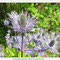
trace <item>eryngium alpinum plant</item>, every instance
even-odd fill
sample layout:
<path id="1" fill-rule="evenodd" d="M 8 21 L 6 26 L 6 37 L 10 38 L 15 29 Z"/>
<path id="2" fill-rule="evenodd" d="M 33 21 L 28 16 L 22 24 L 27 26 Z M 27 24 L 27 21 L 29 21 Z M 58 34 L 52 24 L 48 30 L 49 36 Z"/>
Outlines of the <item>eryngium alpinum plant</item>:
<path id="1" fill-rule="evenodd" d="M 35 26 L 36 22 L 35 23 L 36 20 L 33 16 L 32 19 L 28 13 L 28 17 L 26 12 L 26 14 L 23 13 L 23 10 L 21 14 L 16 13 L 18 12 L 12 11 L 10 15 L 8 12 L 9 19 L 8 17 L 4 22 L 4 25 L 6 25 L 12 29 L 13 29 L 14 33 L 15 31 L 15 36 L 11 35 L 13 36 L 10 36 L 11 32 L 10 30 L 9 30 L 7 35 L 5 36 L 6 40 L 7 43 L 9 48 L 15 48 L 21 51 L 21 57 L 23 57 L 23 52 L 25 52 L 25 54 L 30 54 L 33 58 L 34 56 L 38 56 L 42 55 L 42 52 L 44 56 L 45 52 L 46 51 L 50 49 L 52 49 L 54 53 L 55 51 L 58 55 L 59 53 L 57 50 L 57 46 L 56 48 L 57 44 L 57 41 L 56 41 L 58 37 L 59 39 L 60 35 L 57 34 L 53 32 L 50 34 L 45 32 L 43 28 L 38 28 L 38 32 L 36 33 L 31 33 L 33 34 L 27 33 L 27 32 L 31 31 L 34 26 Z M 16 32 L 22 32 L 22 34 L 20 37 L 19 34 L 17 36 Z M 38 54 L 35 54 L 36 53 Z"/>
<path id="2" fill-rule="evenodd" d="M 35 21 L 37 20 L 33 17 L 30 17 L 29 13 L 27 17 L 27 11 L 24 15 L 23 10 L 21 14 L 19 14 L 15 11 L 12 11 L 11 14 L 7 13 L 7 15 L 10 17 L 8 18 L 4 21 L 4 25 L 8 25 L 8 27 L 9 27 L 15 31 L 24 32 L 22 33 L 28 32 L 33 28 L 36 23 Z M 8 24 L 11 23 L 10 25 Z M 11 24 L 12 24 L 12 25 L 11 26 Z"/>

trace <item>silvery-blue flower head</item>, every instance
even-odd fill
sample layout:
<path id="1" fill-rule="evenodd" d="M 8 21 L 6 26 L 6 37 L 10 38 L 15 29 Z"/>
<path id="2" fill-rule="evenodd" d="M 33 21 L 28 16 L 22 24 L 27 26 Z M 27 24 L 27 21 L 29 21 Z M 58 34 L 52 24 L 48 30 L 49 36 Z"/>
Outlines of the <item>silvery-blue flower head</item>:
<path id="1" fill-rule="evenodd" d="M 11 24 L 10 25 L 12 26 L 7 25 L 15 31 L 24 32 L 22 33 L 28 32 L 35 26 L 36 22 L 35 23 L 36 19 L 34 17 L 30 17 L 30 15 L 26 13 L 23 13 L 23 10 L 21 14 L 19 14 L 15 11 L 12 11 L 11 14 L 8 13 L 9 18 L 7 19 L 9 20 Z M 28 15 L 28 16 L 27 17 L 27 15 Z M 5 22 L 4 21 L 4 23 L 5 23 Z"/>

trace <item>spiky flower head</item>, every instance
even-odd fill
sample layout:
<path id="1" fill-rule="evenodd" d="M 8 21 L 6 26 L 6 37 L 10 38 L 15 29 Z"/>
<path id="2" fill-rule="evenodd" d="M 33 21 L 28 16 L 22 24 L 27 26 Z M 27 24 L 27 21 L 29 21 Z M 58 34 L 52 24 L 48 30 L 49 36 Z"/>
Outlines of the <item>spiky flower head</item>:
<path id="1" fill-rule="evenodd" d="M 30 40 L 27 33 L 27 39 L 24 40 L 26 45 L 27 44 L 27 49 L 26 50 L 24 50 L 26 54 L 26 50 L 28 51 L 32 51 L 32 53 L 35 51 L 35 52 L 38 51 L 38 55 L 41 55 L 41 53 L 42 53 L 48 50 L 48 49 L 52 49 L 53 52 L 56 52 L 58 54 L 58 50 L 56 48 L 58 43 L 57 40 L 60 37 L 60 35 L 57 34 L 56 36 L 55 33 L 53 32 L 50 34 L 44 31 L 44 29 L 43 28 L 40 28 L 40 31 L 37 34 L 33 34 L 30 36 Z M 28 45 L 27 43 L 29 43 Z M 41 30 L 41 29 L 43 29 Z M 43 32 L 42 31 L 43 30 Z M 34 44 L 32 45 L 32 44 Z M 25 45 L 24 45 L 26 47 Z M 30 47 L 30 46 L 32 46 Z M 30 53 L 30 54 L 32 54 Z M 39 30 L 39 29 L 38 29 Z M 53 35 L 53 36 L 52 36 Z M 28 40 L 27 39 L 28 39 Z M 27 40 L 27 41 L 26 41 Z"/>
<path id="2" fill-rule="evenodd" d="M 27 14 L 27 13 L 23 13 L 23 10 L 21 14 L 18 14 L 16 11 L 12 11 L 11 14 L 8 13 L 9 18 L 8 19 L 11 22 L 11 24 L 7 26 L 13 29 L 15 31 L 23 32 L 24 34 L 25 32 L 29 32 L 34 26 L 37 23 L 35 21 L 36 20 L 34 17 L 30 17 L 30 15 Z M 27 15 L 28 15 L 28 16 Z M 11 25 L 12 24 L 12 25 Z"/>
<path id="3" fill-rule="evenodd" d="M 56 48 L 57 41 L 56 41 L 58 37 L 59 39 L 60 35 L 55 35 L 55 33 L 54 32 L 50 34 L 44 31 L 44 30 L 45 29 L 41 28 L 39 32 L 37 34 L 33 33 L 34 34 L 27 33 L 25 34 L 23 44 L 23 50 L 25 53 L 26 54 L 30 54 L 32 57 L 32 55 L 35 56 L 34 53 L 37 52 L 37 55 L 42 55 L 42 57 L 44 53 L 45 54 L 44 52 L 48 50 L 49 49 L 53 50 L 51 51 L 54 52 L 58 53 L 57 49 Z M 13 47 L 21 50 L 21 36 L 17 35 L 17 39 L 16 36 L 14 36 L 10 37 L 9 31 L 8 34 L 6 36 L 6 40 L 9 48 Z M 43 29 L 44 32 L 40 32 L 43 31 L 41 29 Z M 18 40 L 18 41 L 15 40 L 19 39 Z M 52 36 L 53 34 L 53 38 Z"/>

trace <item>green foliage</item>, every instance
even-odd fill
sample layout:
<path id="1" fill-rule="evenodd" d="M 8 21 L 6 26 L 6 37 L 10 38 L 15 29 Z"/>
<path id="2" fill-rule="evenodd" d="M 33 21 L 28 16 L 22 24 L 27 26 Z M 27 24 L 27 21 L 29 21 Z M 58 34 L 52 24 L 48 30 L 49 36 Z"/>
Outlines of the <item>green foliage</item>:
<path id="1" fill-rule="evenodd" d="M 21 51 L 18 52 L 18 57 L 21 57 Z M 23 57 L 27 56 L 25 55 L 23 51 Z"/>
<path id="2" fill-rule="evenodd" d="M 10 50 L 10 48 L 6 48 L 5 50 L 5 54 L 4 57 L 18 57 L 16 56 L 21 57 L 21 51 L 16 52 L 16 49 L 15 48 L 11 48 Z M 25 55 L 24 51 L 23 53 L 23 57 L 31 57 L 31 55 L 29 54 Z"/>
<path id="3" fill-rule="evenodd" d="M 29 54 L 27 54 L 26 57 L 31 57 L 31 55 Z"/>
<path id="4" fill-rule="evenodd" d="M 6 48 L 5 51 L 5 57 L 16 57 L 17 55 L 16 50 L 14 48 L 10 49 L 11 48 Z"/>
<path id="5" fill-rule="evenodd" d="M 35 43 L 36 42 L 31 42 L 30 46 L 31 44 L 31 47 L 34 47 Z"/>
<path id="6" fill-rule="evenodd" d="M 23 57 L 31 57 L 31 55 L 29 54 L 25 54 L 23 51 Z M 21 57 L 21 51 L 18 52 L 18 57 Z"/>
<path id="7" fill-rule="evenodd" d="M 50 52 L 48 51 L 50 50 L 46 51 L 46 54 L 50 57 L 58 57 L 57 53 L 55 52 Z"/>

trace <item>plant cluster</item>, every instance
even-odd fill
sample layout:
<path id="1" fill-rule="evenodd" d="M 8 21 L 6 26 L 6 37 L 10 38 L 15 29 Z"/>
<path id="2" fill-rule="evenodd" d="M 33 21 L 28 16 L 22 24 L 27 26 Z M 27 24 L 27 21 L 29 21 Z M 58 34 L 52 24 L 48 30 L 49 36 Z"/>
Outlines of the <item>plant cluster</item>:
<path id="1" fill-rule="evenodd" d="M 21 14 L 17 14 L 17 12 L 13 11 L 12 10 L 11 14 L 8 13 L 9 18 L 7 19 L 5 19 L 4 24 L 4 25 L 8 25 L 8 27 L 12 29 L 14 31 L 15 35 L 16 36 L 10 36 L 11 31 L 9 30 L 7 35 L 5 37 L 9 48 L 16 48 L 18 51 L 17 50 L 17 54 L 19 50 L 20 52 L 21 50 L 21 57 L 23 57 L 23 52 L 26 54 L 30 54 L 32 57 L 37 56 L 43 55 L 41 54 L 44 53 L 43 56 L 47 50 L 52 49 L 52 51 L 57 53 L 58 55 L 59 53 L 57 50 L 57 46 L 56 48 L 57 44 L 57 40 L 60 36 L 59 34 L 58 36 L 58 34 L 53 32 L 51 33 L 44 32 L 46 31 L 42 28 L 38 28 L 37 31 L 39 32 L 35 33 L 30 34 L 32 33 L 26 33 L 30 31 L 31 31 L 35 24 L 37 23 L 35 22 L 36 20 L 33 16 L 32 19 L 28 13 L 28 17 L 26 13 L 25 15 L 22 10 L 22 13 Z M 19 32 L 21 33 L 23 33 L 19 35 Z M 18 31 L 18 34 L 15 33 L 17 33 Z"/>

